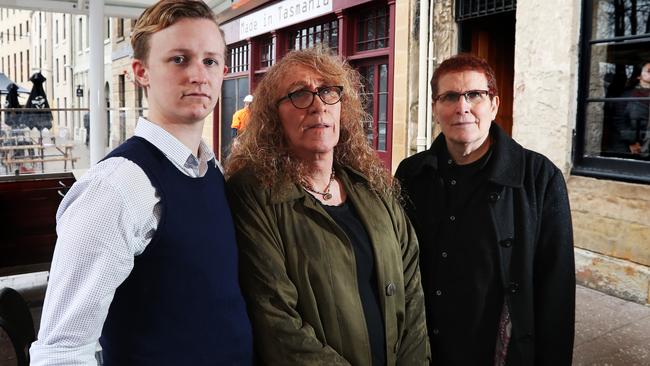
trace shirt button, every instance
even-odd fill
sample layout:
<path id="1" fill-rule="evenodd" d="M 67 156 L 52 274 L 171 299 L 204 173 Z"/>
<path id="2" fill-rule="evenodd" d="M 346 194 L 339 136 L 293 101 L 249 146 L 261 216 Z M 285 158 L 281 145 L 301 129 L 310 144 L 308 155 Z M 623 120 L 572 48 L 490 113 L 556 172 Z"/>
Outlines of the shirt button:
<path id="1" fill-rule="evenodd" d="M 452 159 L 448 159 L 447 162 L 447 164 L 451 165 L 452 163 L 453 165 L 453 160 Z"/>
<path id="2" fill-rule="evenodd" d="M 442 252 L 441 255 L 443 258 L 447 258 L 448 255 L 447 252 Z"/>
<path id="3" fill-rule="evenodd" d="M 453 187 L 454 186 L 456 185 L 457 181 L 453 179 L 450 181 L 450 183 Z"/>
<path id="4" fill-rule="evenodd" d="M 440 290 L 436 290 L 435 294 L 438 296 L 441 296 L 442 295 L 442 291 Z"/>
<path id="5" fill-rule="evenodd" d="M 456 217 L 455 219 L 455 215 L 454 217 L 453 215 L 449 217 L 449 220 L 453 222 L 454 220 L 455 222 Z"/>
<path id="6" fill-rule="evenodd" d="M 434 335 L 438 335 L 439 334 L 439 330 L 438 328 L 434 328 L 433 331 L 432 331 Z"/>
<path id="7" fill-rule="evenodd" d="M 493 203 L 498 201 L 500 199 L 500 195 L 496 192 L 490 192 L 488 196 L 488 200 Z"/>

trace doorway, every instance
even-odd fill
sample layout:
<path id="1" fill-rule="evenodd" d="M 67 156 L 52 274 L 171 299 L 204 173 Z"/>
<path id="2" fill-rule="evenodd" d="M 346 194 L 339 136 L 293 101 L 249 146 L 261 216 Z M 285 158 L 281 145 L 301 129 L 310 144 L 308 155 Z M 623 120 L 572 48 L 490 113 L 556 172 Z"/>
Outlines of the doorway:
<path id="1" fill-rule="evenodd" d="M 232 79 L 224 80 L 222 88 L 221 101 L 220 145 L 219 143 L 220 156 L 220 160 L 225 160 L 229 153 L 232 140 L 231 130 L 232 116 L 238 110 L 243 107 L 243 100 L 246 95 L 249 94 L 249 81 L 248 77 L 241 77 Z"/>
<path id="2" fill-rule="evenodd" d="M 513 118 L 514 51 L 515 41 L 515 10 L 503 13 L 483 16 L 459 22 L 460 42 L 458 51 L 472 54 L 486 59 L 495 72 L 500 100 L 500 106 L 495 121 L 511 137 Z"/>

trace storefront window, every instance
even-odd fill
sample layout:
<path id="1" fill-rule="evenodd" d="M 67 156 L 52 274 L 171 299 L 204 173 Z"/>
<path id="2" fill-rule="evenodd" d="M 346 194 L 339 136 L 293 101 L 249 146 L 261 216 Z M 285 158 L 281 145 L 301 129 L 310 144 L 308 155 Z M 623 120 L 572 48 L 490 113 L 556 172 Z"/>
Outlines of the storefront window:
<path id="1" fill-rule="evenodd" d="M 576 172 L 597 176 L 606 176 L 616 179 L 650 182 L 650 0 L 586 0 L 583 24 L 583 57 L 581 64 L 580 114 L 578 122 L 575 160 Z"/>
<path id="2" fill-rule="evenodd" d="M 364 100 L 364 103 L 368 118 L 365 122 L 366 135 L 369 142 L 374 149 L 378 151 L 387 151 L 388 117 L 388 64 L 383 62 L 377 63 L 369 63 L 356 67 L 362 77 L 363 86 L 361 94 Z"/>
<path id="3" fill-rule="evenodd" d="M 388 7 L 379 7 L 366 12 L 365 11 L 359 16 L 357 26 L 357 40 L 356 45 L 357 51 L 361 51 L 372 50 L 380 48 L 385 48 L 389 46 L 389 12 Z"/>
<path id="4" fill-rule="evenodd" d="M 227 64 L 230 73 L 234 73 L 247 72 L 249 69 L 249 45 L 244 43 L 242 44 L 237 44 L 229 47 L 228 50 Z"/>
<path id="5" fill-rule="evenodd" d="M 260 67 L 265 68 L 272 66 L 274 62 L 275 58 L 275 37 L 271 37 L 264 40 L 261 44 L 261 60 Z"/>
<path id="6" fill-rule="evenodd" d="M 338 30 L 338 20 L 332 20 L 324 23 L 295 30 L 290 33 L 289 46 L 290 50 L 296 50 L 310 48 L 319 45 L 324 45 L 330 48 L 336 53 L 338 53 L 338 39 L 339 35 Z"/>

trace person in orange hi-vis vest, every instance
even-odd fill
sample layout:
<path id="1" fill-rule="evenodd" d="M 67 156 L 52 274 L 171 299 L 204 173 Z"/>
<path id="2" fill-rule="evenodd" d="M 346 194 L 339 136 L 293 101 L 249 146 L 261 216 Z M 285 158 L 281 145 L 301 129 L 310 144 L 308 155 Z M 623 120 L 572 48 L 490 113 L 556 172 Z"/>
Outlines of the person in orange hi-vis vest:
<path id="1" fill-rule="evenodd" d="M 244 105 L 242 109 L 238 110 L 233 114 L 231 127 L 232 129 L 232 138 L 236 137 L 245 127 L 248 121 L 249 115 L 250 115 L 250 111 L 249 107 L 253 100 L 253 95 L 248 95 L 243 99 Z"/>

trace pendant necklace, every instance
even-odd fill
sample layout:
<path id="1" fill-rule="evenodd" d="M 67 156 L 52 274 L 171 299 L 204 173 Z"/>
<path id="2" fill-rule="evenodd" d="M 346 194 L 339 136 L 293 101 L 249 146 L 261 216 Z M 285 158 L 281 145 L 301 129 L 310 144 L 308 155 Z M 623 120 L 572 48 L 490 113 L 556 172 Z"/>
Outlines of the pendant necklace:
<path id="1" fill-rule="evenodd" d="M 301 184 L 303 188 L 311 192 L 322 196 L 322 199 L 326 201 L 332 198 L 332 194 L 330 192 L 331 185 L 334 180 L 335 176 L 335 173 L 333 169 L 328 183 L 323 192 L 315 190 L 311 184 L 305 180 L 302 181 Z"/>

